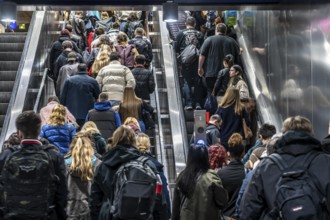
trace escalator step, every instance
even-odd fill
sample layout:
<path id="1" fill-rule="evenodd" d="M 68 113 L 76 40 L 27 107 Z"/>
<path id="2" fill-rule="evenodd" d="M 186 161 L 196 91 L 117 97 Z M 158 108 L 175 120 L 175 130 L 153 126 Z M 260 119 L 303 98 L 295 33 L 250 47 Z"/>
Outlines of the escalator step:
<path id="1" fill-rule="evenodd" d="M 11 92 L 1 92 L 0 95 L 0 103 L 9 103 L 11 95 Z"/>
<path id="2" fill-rule="evenodd" d="M 17 70 L 13 71 L 0 71 L 0 80 L 3 81 L 15 81 L 17 72 Z"/>
<path id="3" fill-rule="evenodd" d="M 194 121 L 194 111 L 190 110 L 184 110 L 185 120 L 188 121 Z"/>
<path id="4" fill-rule="evenodd" d="M 17 71 L 19 66 L 20 61 L 0 61 L 0 71 Z"/>
<path id="5" fill-rule="evenodd" d="M 12 92 L 15 81 L 0 81 L 0 92 Z"/>
<path id="6" fill-rule="evenodd" d="M 2 128 L 5 118 L 5 115 L 0 115 L 0 127 Z M 1 135 L 1 131 L 0 133 Z"/>
<path id="7" fill-rule="evenodd" d="M 22 53 L 23 52 L 13 52 L 7 51 L 9 52 L 0 52 L 0 60 L 3 61 L 20 61 Z"/>
<path id="8" fill-rule="evenodd" d="M 0 43 L 0 52 L 4 52 L 13 51 L 19 52 L 23 51 L 24 45 L 24 43 Z"/>
<path id="9" fill-rule="evenodd" d="M 0 103 L 0 115 L 6 115 L 7 111 L 7 110 L 9 103 Z"/>
<path id="10" fill-rule="evenodd" d="M 25 42 L 26 38 L 26 33 L 24 34 L 20 34 L 14 33 L 16 34 L 0 34 L 0 43 L 21 43 Z"/>

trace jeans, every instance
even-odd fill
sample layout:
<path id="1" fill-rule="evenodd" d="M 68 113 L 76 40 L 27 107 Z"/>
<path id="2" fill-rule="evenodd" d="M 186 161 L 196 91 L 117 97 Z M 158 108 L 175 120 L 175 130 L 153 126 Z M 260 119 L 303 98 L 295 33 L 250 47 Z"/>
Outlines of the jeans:
<path id="1" fill-rule="evenodd" d="M 198 105 L 203 104 L 201 103 L 203 96 L 203 90 L 202 79 L 198 74 L 198 60 L 194 63 L 189 65 L 182 64 L 182 68 L 183 84 L 183 89 L 182 87 L 183 93 L 183 97 L 185 101 L 185 106 L 192 106 L 193 104 Z"/>

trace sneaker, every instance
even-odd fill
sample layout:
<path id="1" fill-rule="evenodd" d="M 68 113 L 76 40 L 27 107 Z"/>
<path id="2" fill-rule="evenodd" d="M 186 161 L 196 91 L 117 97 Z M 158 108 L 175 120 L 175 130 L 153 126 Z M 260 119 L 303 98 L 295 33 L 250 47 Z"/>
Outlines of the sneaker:
<path id="1" fill-rule="evenodd" d="M 193 109 L 192 106 L 188 105 L 187 107 L 186 105 L 184 109 L 187 110 L 192 110 Z"/>
<path id="2" fill-rule="evenodd" d="M 195 110 L 201 110 L 203 108 L 199 105 L 196 105 Z"/>

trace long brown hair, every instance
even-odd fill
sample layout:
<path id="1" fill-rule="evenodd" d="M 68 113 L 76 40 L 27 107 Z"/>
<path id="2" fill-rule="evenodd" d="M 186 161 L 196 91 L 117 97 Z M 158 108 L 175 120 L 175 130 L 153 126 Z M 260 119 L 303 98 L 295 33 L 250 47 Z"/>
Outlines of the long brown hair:
<path id="1" fill-rule="evenodd" d="M 228 88 L 219 106 L 220 107 L 227 107 L 233 105 L 234 105 L 235 113 L 237 115 L 241 115 L 241 113 L 244 107 L 240 100 L 240 97 L 239 90 L 234 88 Z"/>
<path id="2" fill-rule="evenodd" d="M 112 137 L 108 139 L 109 148 L 113 148 L 120 144 L 125 145 L 133 146 L 136 147 L 136 136 L 133 130 L 133 129 L 128 126 L 124 125 L 121 126 L 115 130 Z"/>
<path id="3" fill-rule="evenodd" d="M 139 114 L 141 110 L 141 107 L 142 103 L 141 99 L 136 96 L 133 88 L 131 87 L 125 87 L 123 97 L 122 103 L 121 103 L 119 108 L 119 112 L 121 119 L 121 121 L 125 121 L 128 117 L 133 117 L 137 119 L 139 119 Z"/>

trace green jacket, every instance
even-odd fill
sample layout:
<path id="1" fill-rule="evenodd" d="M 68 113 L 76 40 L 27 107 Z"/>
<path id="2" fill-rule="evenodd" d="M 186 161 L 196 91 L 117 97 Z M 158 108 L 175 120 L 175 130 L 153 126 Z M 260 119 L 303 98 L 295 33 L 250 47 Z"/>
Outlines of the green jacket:
<path id="1" fill-rule="evenodd" d="M 228 197 L 227 191 L 223 187 L 221 180 L 214 171 L 210 169 L 198 179 L 198 180 L 191 198 L 185 198 L 176 184 L 174 192 L 173 205 L 172 220 L 220 220 L 220 210 L 227 205 Z"/>

